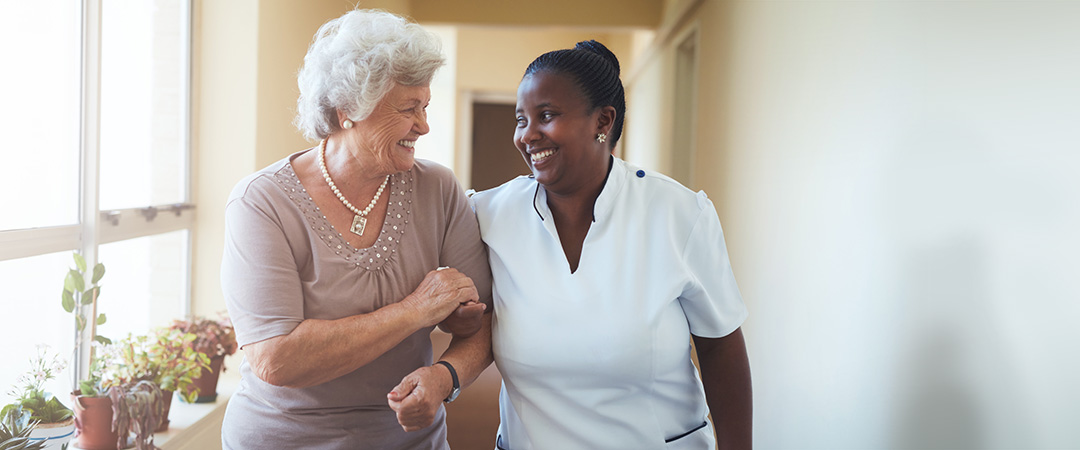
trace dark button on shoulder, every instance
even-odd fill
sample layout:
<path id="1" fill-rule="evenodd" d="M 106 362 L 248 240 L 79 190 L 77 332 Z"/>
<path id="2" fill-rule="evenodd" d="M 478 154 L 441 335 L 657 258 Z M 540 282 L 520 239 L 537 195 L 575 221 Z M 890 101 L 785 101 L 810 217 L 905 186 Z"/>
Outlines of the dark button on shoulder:
<path id="1" fill-rule="evenodd" d="M 636 173 L 637 177 L 642 178 L 645 176 L 645 171 L 643 170 L 638 170 Z"/>

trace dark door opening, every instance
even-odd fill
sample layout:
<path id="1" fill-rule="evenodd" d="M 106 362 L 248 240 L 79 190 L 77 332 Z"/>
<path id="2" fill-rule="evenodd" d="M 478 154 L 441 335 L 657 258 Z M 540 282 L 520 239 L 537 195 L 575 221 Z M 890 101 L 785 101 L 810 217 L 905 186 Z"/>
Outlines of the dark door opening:
<path id="1" fill-rule="evenodd" d="M 516 126 L 515 105 L 509 104 L 475 102 L 472 106 L 473 111 L 471 173 L 470 187 L 478 191 L 498 186 L 515 177 L 529 173 L 528 167 L 512 142 Z"/>

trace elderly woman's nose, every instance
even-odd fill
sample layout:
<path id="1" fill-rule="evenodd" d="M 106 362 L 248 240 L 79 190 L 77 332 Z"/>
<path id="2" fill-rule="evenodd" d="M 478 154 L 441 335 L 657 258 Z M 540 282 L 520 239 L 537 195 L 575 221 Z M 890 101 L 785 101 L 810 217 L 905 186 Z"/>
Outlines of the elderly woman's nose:
<path id="1" fill-rule="evenodd" d="M 427 114 L 425 109 L 421 109 L 421 112 L 417 116 L 414 126 L 414 130 L 416 130 L 420 135 L 424 135 L 428 133 L 430 129 L 427 119 Z"/>

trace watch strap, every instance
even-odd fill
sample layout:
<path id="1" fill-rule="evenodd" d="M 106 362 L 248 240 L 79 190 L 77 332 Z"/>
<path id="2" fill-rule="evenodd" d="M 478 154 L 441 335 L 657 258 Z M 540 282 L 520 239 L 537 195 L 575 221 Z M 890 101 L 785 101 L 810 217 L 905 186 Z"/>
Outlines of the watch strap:
<path id="1" fill-rule="evenodd" d="M 451 375 L 452 381 L 453 386 L 451 392 L 444 402 L 450 402 L 456 399 L 457 395 L 460 390 L 460 385 L 458 376 L 454 367 L 450 363 L 446 361 L 440 360 L 434 364 L 440 364 L 446 367 L 449 371 Z"/>

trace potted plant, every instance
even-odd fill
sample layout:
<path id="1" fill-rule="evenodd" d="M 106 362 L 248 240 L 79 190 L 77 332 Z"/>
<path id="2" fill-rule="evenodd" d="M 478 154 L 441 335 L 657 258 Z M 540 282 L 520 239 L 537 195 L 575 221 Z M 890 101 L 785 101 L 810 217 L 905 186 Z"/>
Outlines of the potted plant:
<path id="1" fill-rule="evenodd" d="M 31 414 L 27 411 L 22 410 L 20 406 L 12 409 L 7 409 L 2 413 L 0 413 L 0 450 L 43 450 L 44 442 L 32 440 L 30 436 L 36 424 L 30 418 Z"/>
<path id="2" fill-rule="evenodd" d="M 170 329 L 193 334 L 197 337 L 188 344 L 194 351 L 207 355 L 210 360 L 209 369 L 193 381 L 193 386 L 198 389 L 199 394 L 193 402 L 198 403 L 215 402 L 217 395 L 216 388 L 220 373 L 225 371 L 224 362 L 225 356 L 234 354 L 238 348 L 235 332 L 230 320 L 223 315 L 219 320 L 196 317 L 185 320 L 178 319 L 173 322 Z"/>
<path id="3" fill-rule="evenodd" d="M 65 365 L 58 355 L 50 353 L 48 346 L 38 344 L 36 356 L 31 357 L 31 370 L 21 376 L 11 394 L 15 399 L 14 403 L 4 406 L 0 412 L 0 416 L 7 417 L 17 409 L 30 415 L 29 419 L 37 424 L 29 436 L 31 440 L 41 442 L 46 449 L 63 448 L 72 439 L 75 429 L 73 412 L 54 396 L 44 390 L 44 384 L 63 371 Z"/>
<path id="4" fill-rule="evenodd" d="M 69 270 L 64 279 L 64 286 L 61 297 L 63 309 L 74 317 L 76 328 L 74 357 L 79 358 L 82 353 L 83 342 L 91 342 L 90 355 L 90 365 L 87 379 L 80 379 L 78 372 L 73 376 L 74 384 L 72 393 L 76 428 L 76 442 L 79 447 L 86 450 L 110 450 L 116 448 L 117 435 L 112 429 L 112 408 L 111 401 L 102 386 L 98 372 L 100 368 L 99 358 L 95 357 L 95 350 L 102 345 L 110 343 L 109 339 L 97 334 L 97 326 L 106 324 L 106 315 L 97 313 L 98 301 L 101 290 L 100 282 L 105 273 L 105 266 L 98 262 L 90 271 L 85 260 L 79 253 L 73 253 L 75 267 Z"/>
<path id="5" fill-rule="evenodd" d="M 187 401 L 193 402 L 198 394 L 198 390 L 193 388 L 193 379 L 209 368 L 209 357 L 194 350 L 190 345 L 197 337 L 193 334 L 167 328 L 159 328 L 147 335 L 131 336 L 106 347 L 102 355 L 102 385 L 110 389 L 110 397 L 114 397 L 111 387 L 132 387 L 142 380 L 155 384 L 164 394 L 160 400 L 164 412 L 156 431 L 165 431 L 168 427 L 167 415 L 171 405 L 172 393 L 176 392 Z"/>
<path id="6" fill-rule="evenodd" d="M 98 342 L 94 342 L 94 347 L 98 351 L 90 365 L 90 376 L 86 379 L 79 382 L 79 388 L 73 393 L 76 429 L 76 446 L 84 450 L 114 450 L 125 447 L 118 444 L 119 436 L 113 425 L 114 419 L 112 401 L 108 395 L 108 389 L 104 384 L 101 376 L 102 368 L 102 361 L 101 354 L 106 346 Z"/>
<path id="7" fill-rule="evenodd" d="M 157 384 L 146 380 L 142 380 L 129 384 L 109 387 L 109 397 L 112 401 L 113 415 L 113 426 L 118 435 L 117 448 L 125 448 L 125 438 L 133 432 L 136 450 L 154 450 L 158 448 L 153 444 L 154 434 L 161 422 L 166 422 L 167 410 L 164 400 L 167 396 Z"/>

